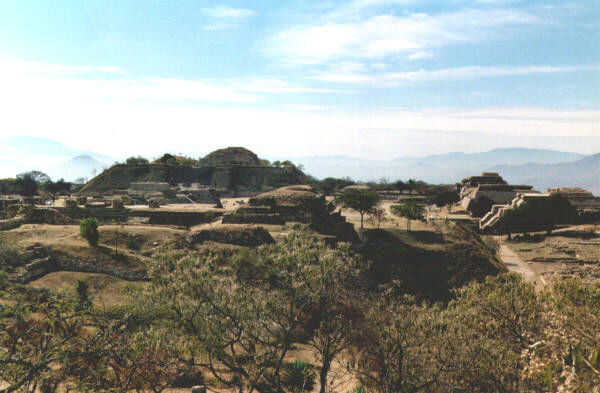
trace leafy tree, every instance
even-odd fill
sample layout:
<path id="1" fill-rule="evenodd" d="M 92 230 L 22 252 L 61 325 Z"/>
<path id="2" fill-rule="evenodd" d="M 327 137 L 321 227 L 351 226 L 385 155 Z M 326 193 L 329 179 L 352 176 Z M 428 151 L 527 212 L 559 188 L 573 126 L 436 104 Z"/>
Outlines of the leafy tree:
<path id="1" fill-rule="evenodd" d="M 372 212 L 381 199 L 377 193 L 365 190 L 350 190 L 343 193 L 335 198 L 335 203 L 345 208 L 349 208 L 359 212 L 361 216 L 361 231 L 363 228 L 364 214 Z"/>
<path id="2" fill-rule="evenodd" d="M 387 213 L 385 209 L 379 206 L 375 206 L 368 214 L 367 212 L 368 216 L 367 221 L 378 228 L 380 228 L 381 224 L 388 220 Z"/>
<path id="3" fill-rule="evenodd" d="M 423 206 L 415 201 L 409 201 L 399 205 L 391 205 L 390 209 L 395 216 L 404 217 L 407 221 L 407 231 L 410 231 L 410 224 L 412 220 L 417 220 L 424 221 L 424 216 L 425 210 Z"/>
<path id="4" fill-rule="evenodd" d="M 31 196 L 36 195 L 39 187 L 39 184 L 31 173 L 22 173 L 17 176 L 15 183 L 16 188 L 18 193 L 25 196 Z"/>
<path id="5" fill-rule="evenodd" d="M 446 353 L 450 333 L 441 316 L 442 310 L 438 307 L 431 307 L 425 304 L 418 304 L 415 299 L 408 296 L 388 298 L 385 293 L 372 309 L 368 319 L 370 323 L 364 332 L 364 336 L 353 353 L 351 365 L 354 365 L 354 370 L 360 381 L 368 390 L 380 393 L 402 393 L 452 391 L 444 388 L 443 373 L 452 368 Z"/>
<path id="6" fill-rule="evenodd" d="M 408 189 L 406 183 L 405 183 L 400 179 L 393 183 L 393 185 L 394 189 L 400 192 L 404 191 L 404 190 Z"/>
<path id="7" fill-rule="evenodd" d="M 51 180 L 51 178 L 46 174 L 40 171 L 34 170 L 33 171 L 21 173 L 22 174 L 17 175 L 17 179 L 19 178 L 28 177 L 30 178 L 38 184 L 42 184 L 47 182 Z"/>
<path id="8" fill-rule="evenodd" d="M 128 164 L 133 165 L 148 164 L 149 162 L 149 160 L 143 157 L 138 155 L 136 158 L 136 156 L 132 156 L 126 159 L 125 163 Z"/>
<path id="9" fill-rule="evenodd" d="M 293 346 L 299 329 L 313 333 L 307 343 L 315 352 L 319 361 L 319 376 L 324 390 L 328 385 L 328 376 L 331 364 L 350 343 L 352 335 L 357 331 L 356 324 L 347 318 L 361 298 L 358 290 L 361 286 L 361 262 L 351 255 L 347 245 L 331 250 L 308 233 L 292 233 L 281 244 L 267 245 L 253 251 L 246 251 L 227 256 L 212 254 L 195 255 L 168 249 L 158 256 L 158 263 L 152 274 L 152 289 L 143 301 L 150 313 L 163 316 L 167 328 L 176 333 L 192 349 L 201 350 L 205 359 L 199 366 L 209 373 L 223 386 L 234 388 L 239 392 L 256 390 L 260 392 L 281 391 L 285 386 L 283 382 L 286 356 Z M 223 262 L 233 261 L 232 271 L 223 270 Z M 219 270 L 225 274 L 215 274 Z"/>
<path id="10" fill-rule="evenodd" d="M 97 222 L 95 218 L 87 218 L 80 221 L 80 232 L 81 236 L 85 238 L 88 242 L 90 246 L 97 246 L 99 238 L 98 226 Z"/>
<path id="11" fill-rule="evenodd" d="M 81 367 L 79 346 L 83 332 L 83 321 L 79 314 L 73 311 L 73 305 L 54 296 L 49 296 L 38 303 L 27 302 L 20 298 L 14 303 L 0 304 L 0 379 L 3 383 L 0 393 L 21 392 L 56 392 L 61 384 L 74 387 L 69 378 Z"/>
<path id="12" fill-rule="evenodd" d="M 72 183 L 64 181 L 62 178 L 55 182 L 49 181 L 43 183 L 43 188 L 48 191 L 54 194 L 55 194 L 62 191 L 70 190 L 71 186 L 71 184 Z"/>
<path id="13" fill-rule="evenodd" d="M 441 207 L 446 207 L 450 213 L 451 206 L 459 201 L 459 194 L 455 191 L 444 191 L 439 193 L 434 197 L 433 201 L 436 206 Z"/>
<path id="14" fill-rule="evenodd" d="M 160 157 L 158 161 L 163 164 L 168 165 L 176 165 L 178 164 L 177 160 L 175 156 L 169 153 L 165 153 L 162 157 Z"/>
<path id="15" fill-rule="evenodd" d="M 349 178 L 344 178 L 340 179 L 331 177 L 329 177 L 320 181 L 318 186 L 322 193 L 326 195 L 331 195 L 347 186 L 357 184 Z"/>

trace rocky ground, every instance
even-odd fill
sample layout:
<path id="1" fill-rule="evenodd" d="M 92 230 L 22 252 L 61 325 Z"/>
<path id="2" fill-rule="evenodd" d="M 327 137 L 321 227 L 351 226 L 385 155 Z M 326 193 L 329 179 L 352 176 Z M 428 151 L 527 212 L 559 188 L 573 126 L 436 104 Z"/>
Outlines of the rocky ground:
<path id="1" fill-rule="evenodd" d="M 587 225 L 564 228 L 556 231 L 550 236 L 540 233 L 515 237 L 512 241 L 503 240 L 527 265 L 532 272 L 544 278 L 547 283 L 556 278 L 578 277 L 586 281 L 600 281 L 600 232 L 597 226 Z"/>

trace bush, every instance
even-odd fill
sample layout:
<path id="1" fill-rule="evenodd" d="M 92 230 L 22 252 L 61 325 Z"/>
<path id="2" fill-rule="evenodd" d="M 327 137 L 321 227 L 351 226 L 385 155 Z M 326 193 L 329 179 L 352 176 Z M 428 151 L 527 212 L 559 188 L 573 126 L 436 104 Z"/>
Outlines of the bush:
<path id="1" fill-rule="evenodd" d="M 4 269 L 8 271 L 13 267 L 20 265 L 23 259 L 21 255 L 10 244 L 2 234 L 0 234 L 0 269 Z"/>
<path id="2" fill-rule="evenodd" d="M 136 237 L 134 236 L 128 236 L 126 243 L 126 247 L 131 250 L 140 250 L 140 245 Z"/>
<path id="3" fill-rule="evenodd" d="M 132 156 L 128 158 L 127 158 L 125 162 L 126 164 L 130 164 L 132 165 L 136 164 L 138 165 L 143 164 L 147 164 L 149 163 L 148 159 L 145 158 L 140 156 L 134 157 L 136 156 Z"/>
<path id="4" fill-rule="evenodd" d="M 88 242 L 90 246 L 97 246 L 99 238 L 98 226 L 97 222 L 95 218 L 85 218 L 80 223 L 80 232 L 81 236 L 85 238 Z"/>
<path id="5" fill-rule="evenodd" d="M 301 360 L 296 360 L 296 361 L 285 363 L 283 369 L 281 378 L 282 384 L 292 392 L 309 392 L 313 390 L 315 382 L 316 371 L 313 365 Z"/>

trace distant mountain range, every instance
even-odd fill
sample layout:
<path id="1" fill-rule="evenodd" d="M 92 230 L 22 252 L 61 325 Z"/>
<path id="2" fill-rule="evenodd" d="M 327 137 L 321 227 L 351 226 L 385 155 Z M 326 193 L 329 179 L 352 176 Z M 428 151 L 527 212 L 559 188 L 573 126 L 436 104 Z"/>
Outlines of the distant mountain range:
<path id="1" fill-rule="evenodd" d="M 515 148 L 499 148 L 487 152 L 479 153 L 466 153 L 458 152 L 420 157 L 401 157 L 387 161 L 379 160 L 366 160 L 343 156 L 309 157 L 293 159 L 293 162 L 303 165 L 307 172 L 318 178 L 330 176 L 336 177 L 349 176 L 355 179 L 364 181 L 375 180 L 384 177 L 390 180 L 415 178 L 434 183 L 453 183 L 466 176 L 483 171 L 498 165 L 519 165 L 530 163 L 550 164 L 576 161 L 585 157 L 585 155 L 550 150 Z"/>
<path id="2" fill-rule="evenodd" d="M 504 178 L 511 183 L 526 184 L 532 184 L 540 191 L 546 191 L 546 189 L 558 186 L 571 187 L 581 187 L 593 192 L 596 196 L 600 195 L 600 153 L 598 153 L 574 162 L 551 164 L 545 164 L 529 163 L 521 165 L 499 165 L 492 168 L 495 171 L 501 173 Z"/>
<path id="3" fill-rule="evenodd" d="M 385 178 L 389 181 L 415 179 L 423 180 L 430 183 L 447 184 L 456 183 L 465 177 L 485 171 L 499 172 L 509 183 L 530 184 L 543 192 L 549 187 L 565 186 L 586 188 L 600 196 L 600 153 L 589 156 L 573 153 L 550 150 L 518 148 L 499 148 L 480 153 L 467 153 L 457 152 L 419 157 L 400 157 L 390 160 L 368 160 L 344 156 L 323 156 L 296 158 L 291 161 L 304 167 L 305 172 L 317 178 L 334 177 L 348 177 L 360 181 L 375 181 Z M 62 178 L 70 181 L 81 177 L 90 178 L 115 162 L 115 158 L 92 152 L 75 149 L 50 139 L 25 136 L 0 139 L 0 177 L 12 177 L 21 172 L 35 169 L 44 171 L 55 180 Z M 282 161 L 290 157 L 277 157 Z"/>
<path id="4" fill-rule="evenodd" d="M 422 157 L 401 157 L 386 161 L 366 160 L 343 156 L 308 157 L 292 159 L 294 163 L 302 165 L 306 172 L 318 178 L 347 176 L 360 181 L 378 180 L 385 177 L 388 181 L 418 179 L 431 183 L 441 183 L 450 184 L 458 182 L 465 177 L 486 171 L 497 172 L 511 183 L 530 184 L 543 192 L 549 187 L 567 186 L 572 187 L 582 187 L 588 189 L 596 194 L 600 194 L 600 168 L 598 167 L 599 155 L 587 156 L 580 154 L 550 150 L 519 148 L 500 148 L 480 153 L 466 153 L 458 152 Z"/>
<path id="5" fill-rule="evenodd" d="M 114 161 L 111 157 L 93 152 L 73 148 L 48 138 L 42 138 L 27 136 L 12 137 L 0 139 L 0 177 L 13 177 L 19 173 L 32 170 L 40 170 L 48 175 L 54 180 L 61 178 L 71 181 L 79 177 L 92 178 L 94 169 L 99 172 L 103 167 L 107 167 Z"/>

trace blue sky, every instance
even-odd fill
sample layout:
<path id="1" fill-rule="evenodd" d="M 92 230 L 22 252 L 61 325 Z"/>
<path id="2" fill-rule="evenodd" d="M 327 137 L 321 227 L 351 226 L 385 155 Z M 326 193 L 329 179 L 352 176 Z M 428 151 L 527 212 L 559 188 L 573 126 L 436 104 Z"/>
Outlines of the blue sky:
<path id="1" fill-rule="evenodd" d="M 600 152 L 600 6 L 597 1 L 444 0 L 357 0 L 344 2 L 272 1 L 203 2 L 199 1 L 37 1 L 0 1 L 0 105 L 6 114 L 0 117 L 0 136 L 28 135 L 49 137 L 72 146 L 114 156 L 133 154 L 154 155 L 167 150 L 199 155 L 223 146 L 244 145 L 264 156 L 289 157 L 344 154 L 374 159 L 457 151 L 481 151 L 496 147 L 524 146 L 590 153 Z"/>

